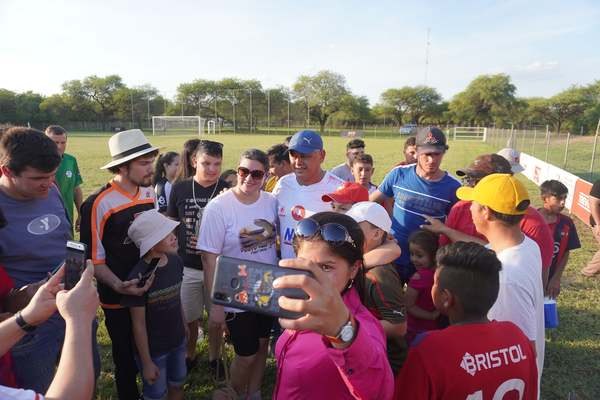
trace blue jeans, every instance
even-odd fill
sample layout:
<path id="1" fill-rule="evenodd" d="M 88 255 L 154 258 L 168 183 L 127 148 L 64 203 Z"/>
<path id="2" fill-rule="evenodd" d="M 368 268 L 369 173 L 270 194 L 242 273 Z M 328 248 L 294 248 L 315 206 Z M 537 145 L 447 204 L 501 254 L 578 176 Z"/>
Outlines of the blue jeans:
<path id="1" fill-rule="evenodd" d="M 153 384 L 149 384 L 143 377 L 143 368 L 139 356 L 136 355 L 136 361 L 142 377 L 143 387 L 143 393 L 144 399 L 151 400 L 164 398 L 168 391 L 168 387 L 182 387 L 186 378 L 187 372 L 185 360 L 186 354 L 186 341 L 184 340 L 181 345 L 167 353 L 156 357 L 152 357 L 152 361 L 158 368 L 160 372 L 158 379 Z"/>
<path id="2" fill-rule="evenodd" d="M 49 387 L 54 377 L 58 360 L 59 360 L 65 334 L 65 322 L 57 312 L 45 323 L 37 327 L 35 331 L 23 337 L 11 350 L 13 361 L 13 367 L 17 382 L 19 386 L 40 393 L 45 393 Z M 100 372 L 100 359 L 96 337 L 98 323 L 95 319 L 93 323 L 91 344 L 95 375 L 96 380 Z"/>

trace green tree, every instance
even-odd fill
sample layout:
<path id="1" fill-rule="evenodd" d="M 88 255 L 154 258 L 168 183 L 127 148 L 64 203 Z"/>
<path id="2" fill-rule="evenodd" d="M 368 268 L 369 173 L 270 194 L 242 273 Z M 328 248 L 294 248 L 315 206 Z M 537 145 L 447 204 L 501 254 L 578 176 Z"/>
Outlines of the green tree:
<path id="1" fill-rule="evenodd" d="M 545 107 L 541 110 L 557 132 L 559 133 L 564 124 L 570 122 L 572 127 L 577 118 L 581 117 L 586 109 L 590 104 L 590 100 L 584 88 L 576 86 L 572 87 L 552 97 L 546 101 Z"/>
<path id="2" fill-rule="evenodd" d="M 0 89 L 0 123 L 17 123 L 16 93 L 6 89 Z"/>
<path id="3" fill-rule="evenodd" d="M 119 104 L 116 94 L 125 87 L 121 78 L 117 75 L 111 75 L 104 77 L 100 77 L 93 75 L 83 79 L 83 81 L 77 80 L 68 81 L 63 84 L 63 92 L 69 97 L 69 101 L 76 112 L 80 110 L 84 111 L 91 110 L 102 124 L 102 129 L 105 130 L 107 122 L 115 117 Z"/>
<path id="4" fill-rule="evenodd" d="M 392 113 L 399 125 L 405 122 L 422 123 L 425 119 L 434 117 L 439 114 L 439 106 L 442 100 L 441 96 L 436 89 L 422 85 L 413 87 L 406 86 L 398 89 L 393 88 L 389 89 L 382 93 L 381 98 L 381 104 L 385 110 Z"/>
<path id="5" fill-rule="evenodd" d="M 342 109 L 346 96 L 350 93 L 346 86 L 345 78 L 341 75 L 331 71 L 324 70 L 319 72 L 315 75 L 300 75 L 292 87 L 298 99 L 304 102 L 309 110 L 311 118 L 316 119 L 319 123 L 321 132 L 324 132 L 324 128 L 327 121 L 331 116 Z"/>
<path id="6" fill-rule="evenodd" d="M 457 93 L 449 104 L 449 110 L 453 118 L 456 122 L 483 125 L 487 125 L 509 119 L 512 111 L 516 105 L 516 99 L 515 97 L 516 87 L 512 84 L 509 76 L 504 74 L 499 74 L 495 75 L 482 75 L 474 79 L 463 92 Z"/>

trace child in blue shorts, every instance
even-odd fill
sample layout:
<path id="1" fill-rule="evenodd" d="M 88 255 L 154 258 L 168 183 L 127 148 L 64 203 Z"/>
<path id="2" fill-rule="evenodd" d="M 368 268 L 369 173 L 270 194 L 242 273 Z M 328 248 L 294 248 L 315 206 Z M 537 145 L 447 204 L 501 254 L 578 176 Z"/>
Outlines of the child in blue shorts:
<path id="1" fill-rule="evenodd" d="M 135 346 L 137 350 L 136 359 L 142 375 L 144 399 L 162 399 L 166 397 L 170 400 L 183 399 L 183 385 L 187 374 L 185 361 L 186 351 L 186 334 L 180 299 L 180 292 L 183 270 L 183 262 L 177 255 L 177 239 L 173 231 L 179 223 L 164 216 L 155 210 L 149 210 L 138 215 L 129 228 L 128 235 L 140 249 L 140 260 L 132 270 L 128 279 L 138 278 L 142 284 L 146 279 L 154 279 L 149 289 L 144 296 L 124 296 L 121 305 L 129 307 L 134 336 Z"/>

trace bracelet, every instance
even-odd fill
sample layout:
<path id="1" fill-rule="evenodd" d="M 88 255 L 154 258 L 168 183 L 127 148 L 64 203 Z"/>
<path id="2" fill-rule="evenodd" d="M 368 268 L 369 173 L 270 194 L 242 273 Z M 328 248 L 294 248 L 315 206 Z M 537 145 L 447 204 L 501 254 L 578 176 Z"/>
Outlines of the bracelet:
<path id="1" fill-rule="evenodd" d="M 21 311 L 20 311 L 15 315 L 15 320 L 18 326 L 24 331 L 28 333 L 29 333 L 33 332 L 36 328 L 37 327 L 26 322 L 22 316 Z"/>

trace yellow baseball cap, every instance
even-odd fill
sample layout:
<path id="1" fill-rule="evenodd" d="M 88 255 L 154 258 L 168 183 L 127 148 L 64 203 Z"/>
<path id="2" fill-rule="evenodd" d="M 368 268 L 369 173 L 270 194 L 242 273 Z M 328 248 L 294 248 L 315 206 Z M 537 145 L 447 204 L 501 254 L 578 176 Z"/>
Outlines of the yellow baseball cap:
<path id="1" fill-rule="evenodd" d="M 499 213 L 510 215 L 523 215 L 530 203 L 528 192 L 524 185 L 511 174 L 491 174 L 480 180 L 475 187 L 462 187 L 457 190 L 456 195 L 460 200 L 475 201 L 480 204 L 486 206 Z"/>

